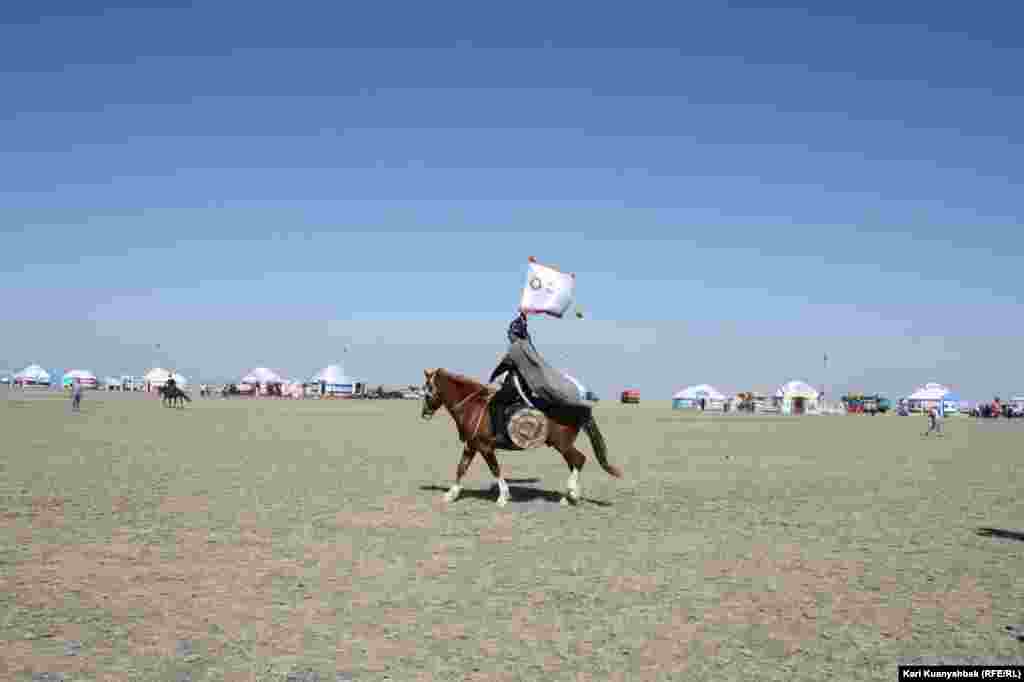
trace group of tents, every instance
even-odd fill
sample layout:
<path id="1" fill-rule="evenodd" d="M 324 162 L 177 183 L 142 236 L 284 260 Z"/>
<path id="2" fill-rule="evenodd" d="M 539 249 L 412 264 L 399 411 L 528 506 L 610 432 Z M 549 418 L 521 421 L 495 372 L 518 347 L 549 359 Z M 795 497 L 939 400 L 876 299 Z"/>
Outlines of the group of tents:
<path id="1" fill-rule="evenodd" d="M 751 392 L 729 397 L 709 384 L 701 384 L 688 387 L 675 394 L 672 399 L 672 407 L 678 409 L 698 409 L 726 411 L 743 401 L 757 402 L 766 411 L 776 411 L 784 414 L 825 413 L 827 409 L 823 402 L 821 393 L 804 381 L 791 381 L 778 388 L 773 396 L 760 396 Z M 941 400 L 947 413 L 966 411 L 968 405 L 950 388 L 938 383 L 926 383 L 898 402 L 912 412 L 936 407 Z"/>
<path id="2" fill-rule="evenodd" d="M 789 414 L 818 413 L 822 408 L 821 393 L 805 381 L 794 380 L 780 386 L 772 396 L 764 396 L 751 392 L 729 396 L 708 384 L 693 385 L 678 391 L 672 398 L 672 408 L 677 409 L 701 409 L 709 411 L 729 411 L 743 404 L 748 404 L 759 411 L 771 411 Z"/>
<path id="3" fill-rule="evenodd" d="M 12 382 L 16 385 L 24 387 L 32 386 L 41 387 L 48 387 L 54 383 L 52 374 L 37 364 L 32 364 L 15 373 Z M 100 382 L 91 371 L 75 369 L 62 373 L 61 386 L 71 386 L 76 379 L 84 388 L 96 388 Z"/>
<path id="4" fill-rule="evenodd" d="M 261 395 L 292 397 L 319 396 L 324 397 L 352 397 L 364 392 L 365 384 L 348 376 L 341 366 L 332 364 L 323 368 L 306 381 L 300 381 L 285 379 L 278 373 L 266 367 L 257 367 L 246 374 L 238 383 L 240 392 Z"/>
<path id="5" fill-rule="evenodd" d="M 79 369 L 69 370 L 63 373 L 51 372 L 36 364 L 32 364 L 20 371 L 15 373 L 12 383 L 22 387 L 47 387 L 58 385 L 65 388 L 70 386 L 77 380 L 85 389 L 99 389 L 103 388 L 125 390 L 149 390 L 165 385 L 172 375 L 180 387 L 187 384 L 186 378 L 179 374 L 170 372 L 161 368 L 154 368 L 141 378 L 125 376 L 119 377 L 108 377 L 101 381 L 92 371 Z M 54 381 L 54 374 L 61 374 L 60 384 Z"/>

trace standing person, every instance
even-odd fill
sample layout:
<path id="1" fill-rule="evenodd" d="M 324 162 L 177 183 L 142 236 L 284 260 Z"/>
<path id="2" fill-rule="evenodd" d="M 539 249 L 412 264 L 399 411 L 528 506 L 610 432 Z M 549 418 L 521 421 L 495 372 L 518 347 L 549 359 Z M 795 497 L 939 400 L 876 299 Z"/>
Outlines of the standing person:
<path id="1" fill-rule="evenodd" d="M 81 402 L 82 390 L 81 382 L 78 378 L 74 378 L 72 386 L 72 411 L 79 411 Z"/>
<path id="2" fill-rule="evenodd" d="M 935 428 L 937 435 L 942 436 L 943 434 L 943 430 L 945 414 L 945 399 L 940 399 L 937 404 L 935 410 Z"/>

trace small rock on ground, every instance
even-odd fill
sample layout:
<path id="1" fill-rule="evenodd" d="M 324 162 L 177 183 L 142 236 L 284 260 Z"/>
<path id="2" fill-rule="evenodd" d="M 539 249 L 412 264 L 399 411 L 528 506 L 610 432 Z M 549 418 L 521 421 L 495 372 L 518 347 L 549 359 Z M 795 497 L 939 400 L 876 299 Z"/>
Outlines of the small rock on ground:
<path id="1" fill-rule="evenodd" d="M 193 655 L 193 643 L 189 640 L 178 640 L 176 644 L 176 656 L 181 657 L 187 657 Z"/>
<path id="2" fill-rule="evenodd" d="M 288 673 L 286 678 L 286 682 L 320 682 L 320 678 L 318 673 L 312 670 L 307 670 L 305 671 L 299 671 Z"/>

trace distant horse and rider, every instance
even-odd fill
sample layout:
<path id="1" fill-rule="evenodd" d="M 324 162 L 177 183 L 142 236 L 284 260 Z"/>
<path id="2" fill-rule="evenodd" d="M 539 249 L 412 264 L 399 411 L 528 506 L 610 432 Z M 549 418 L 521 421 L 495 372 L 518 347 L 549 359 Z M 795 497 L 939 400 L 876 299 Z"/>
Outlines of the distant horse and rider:
<path id="1" fill-rule="evenodd" d="M 562 455 L 570 471 L 562 504 L 576 504 L 581 500 L 580 475 L 587 458 L 574 444 L 581 430 L 587 433 L 600 467 L 611 476 L 621 479 L 622 471 L 608 462 L 606 443 L 592 413 L 592 407 L 578 399 L 576 389 L 559 373 L 546 364 L 534 347 L 527 331 L 525 314 L 520 314 L 512 323 L 508 332 L 510 348 L 490 378 L 505 374 L 504 386 L 498 390 L 466 376 L 442 368 L 425 370 L 424 399 L 420 418 L 428 420 L 443 406 L 452 417 L 464 446 L 454 483 L 444 496 L 445 502 L 454 502 L 461 493 L 463 478 L 477 453 L 481 454 L 497 481 L 499 490 L 497 504 L 502 507 L 508 503 L 510 494 L 496 455 L 497 450 L 517 451 L 545 446 L 552 447 Z"/>
<path id="2" fill-rule="evenodd" d="M 185 391 L 178 387 L 174 379 L 169 379 L 164 386 L 158 388 L 162 400 L 162 404 L 166 407 L 184 407 L 184 402 L 191 402 L 191 399 Z"/>

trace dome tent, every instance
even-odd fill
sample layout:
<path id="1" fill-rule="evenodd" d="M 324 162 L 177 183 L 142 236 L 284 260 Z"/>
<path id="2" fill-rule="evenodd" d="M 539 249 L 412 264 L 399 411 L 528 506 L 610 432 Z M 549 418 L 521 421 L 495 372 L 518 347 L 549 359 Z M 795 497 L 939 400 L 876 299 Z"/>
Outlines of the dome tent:
<path id="1" fill-rule="evenodd" d="M 180 374 L 171 372 L 165 369 L 157 367 L 150 370 L 144 375 L 144 383 L 148 386 L 148 390 L 154 390 L 165 385 L 172 376 L 179 387 L 184 387 L 187 383 L 187 379 Z"/>
<path id="2" fill-rule="evenodd" d="M 915 390 L 907 399 L 911 410 L 922 410 L 937 406 L 939 401 L 943 401 L 945 412 L 959 412 L 959 397 L 947 387 L 939 383 L 929 382 Z"/>
<path id="3" fill-rule="evenodd" d="M 15 374 L 14 381 L 23 386 L 49 386 L 51 381 L 51 375 L 39 365 L 32 364 Z"/>
<path id="4" fill-rule="evenodd" d="M 318 385 L 317 394 L 327 396 L 336 396 L 349 397 L 357 393 L 357 388 L 361 386 L 353 379 L 347 376 L 341 366 L 332 364 L 325 367 L 313 376 L 310 383 Z"/>
<path id="5" fill-rule="evenodd" d="M 249 384 L 272 384 L 283 383 L 282 378 L 274 371 L 264 367 L 259 367 L 254 369 L 241 379 L 240 383 Z"/>
<path id="6" fill-rule="evenodd" d="M 62 382 L 63 387 L 70 387 L 76 378 L 83 388 L 97 389 L 99 386 L 98 378 L 91 372 L 87 370 L 70 370 L 63 375 Z"/>
<path id="7" fill-rule="evenodd" d="M 254 369 L 241 379 L 240 383 L 254 385 L 262 385 L 281 384 L 283 381 L 279 374 L 265 367 L 259 367 Z"/>
<path id="8" fill-rule="evenodd" d="M 775 397 L 780 403 L 780 410 L 782 414 L 795 414 L 818 413 L 820 393 L 805 381 L 795 380 L 782 385 L 776 392 Z"/>
<path id="9" fill-rule="evenodd" d="M 675 409 L 692 409 L 700 406 L 700 401 L 704 399 L 706 407 L 712 403 L 722 403 L 727 399 L 725 395 L 709 384 L 703 384 L 699 385 L 693 385 L 681 390 L 673 395 L 672 407 Z"/>
<path id="10" fill-rule="evenodd" d="M 251 371 L 240 380 L 239 385 L 249 387 L 243 392 L 251 392 L 255 395 L 263 394 L 268 395 L 272 394 L 278 387 L 283 387 L 284 381 L 279 374 L 265 367 L 257 367 Z"/>

